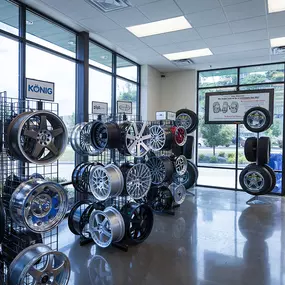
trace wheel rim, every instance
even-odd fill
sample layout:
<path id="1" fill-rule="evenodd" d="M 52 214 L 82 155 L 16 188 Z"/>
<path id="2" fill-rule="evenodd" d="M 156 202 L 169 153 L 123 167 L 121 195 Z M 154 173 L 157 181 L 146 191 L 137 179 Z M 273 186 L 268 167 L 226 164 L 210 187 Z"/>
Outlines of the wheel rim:
<path id="1" fill-rule="evenodd" d="M 139 199 L 145 196 L 148 192 L 150 188 L 152 182 L 152 178 L 150 169 L 144 164 L 140 163 L 135 165 L 128 171 L 126 178 L 126 188 L 129 195 L 134 199 Z"/>
<path id="2" fill-rule="evenodd" d="M 183 155 L 182 155 L 178 156 L 178 157 L 175 162 L 175 169 L 177 173 L 177 174 L 181 176 L 185 174 L 187 170 L 188 164 L 187 158 Z"/>
<path id="3" fill-rule="evenodd" d="M 89 265 L 89 276 L 92 283 L 92 284 L 97 285 L 112 285 L 114 284 L 113 279 L 112 270 L 109 264 L 103 257 L 99 255 L 95 255 L 92 259 Z"/>
<path id="4" fill-rule="evenodd" d="M 173 179 L 176 184 L 183 184 L 183 185 L 187 184 L 187 183 L 189 180 L 189 173 L 187 170 L 186 172 L 183 176 L 182 174 L 181 176 L 176 173 L 173 174 Z"/>
<path id="5" fill-rule="evenodd" d="M 70 263 L 67 257 L 62 253 L 56 251 L 52 251 L 48 246 L 41 244 L 37 244 L 31 246 L 20 252 L 10 265 L 9 270 L 10 270 L 9 275 L 10 285 L 35 284 L 51 284 L 55 285 L 57 284 L 64 285 L 68 284 L 70 273 Z M 27 279 L 29 281 L 26 283 Z"/>
<path id="6" fill-rule="evenodd" d="M 264 182 L 265 184 L 264 177 L 258 172 L 254 171 L 250 171 L 246 173 L 243 180 L 245 185 L 247 189 L 254 192 L 259 192 L 264 186 Z"/>
<path id="7" fill-rule="evenodd" d="M 93 123 L 94 122 L 89 122 L 91 123 L 85 123 L 82 128 L 79 134 L 80 147 L 83 152 L 84 153 L 92 156 L 98 154 L 98 149 L 96 149 L 93 145 L 91 141 L 91 130 Z"/>
<path id="8" fill-rule="evenodd" d="M 176 117 L 176 121 L 175 121 L 177 126 L 180 127 L 184 127 L 185 129 L 189 129 L 192 125 L 193 122 L 191 117 L 187 114 L 186 113 L 182 113 L 180 114 Z"/>
<path id="9" fill-rule="evenodd" d="M 187 139 L 187 133 L 184 127 L 177 127 L 175 130 L 175 141 L 177 145 L 182 146 L 186 143 Z"/>
<path id="10" fill-rule="evenodd" d="M 177 185 L 179 184 L 171 183 L 173 184 L 170 184 L 169 188 L 171 192 L 175 202 L 176 203 L 180 205 L 181 204 L 185 201 L 186 195 L 186 190 L 184 185 L 182 184 Z"/>
<path id="11" fill-rule="evenodd" d="M 127 130 L 125 141 L 127 150 L 132 156 L 137 157 L 141 157 L 147 154 L 147 153 L 150 149 L 150 145 L 151 135 L 149 131 L 149 129 L 146 124 L 146 122 L 142 123 L 138 122 L 133 122 Z"/>
<path id="12" fill-rule="evenodd" d="M 112 207 L 108 207 L 103 211 L 96 210 L 91 214 L 90 221 L 90 229 L 92 238 L 97 245 L 103 248 L 107 247 L 113 242 L 119 242 L 124 237 L 125 231 L 125 226 L 123 218 L 118 210 Z"/>
<path id="13" fill-rule="evenodd" d="M 147 161 L 147 165 L 150 170 L 151 173 L 152 183 L 156 185 L 160 184 L 163 182 L 164 182 L 166 175 L 166 169 L 163 162 L 160 158 L 156 157 L 152 157 Z"/>
<path id="14" fill-rule="evenodd" d="M 44 111 L 37 111 L 35 112 L 27 112 L 18 116 L 13 120 L 8 128 L 7 137 L 8 135 L 8 145 L 14 155 L 16 154 L 17 158 L 32 163 L 43 165 L 56 161 L 64 152 L 68 142 L 68 138 L 66 126 L 60 118 L 52 112 Z"/>
<path id="15" fill-rule="evenodd" d="M 164 131 L 162 127 L 158 125 L 155 125 L 149 128 L 151 136 L 150 143 L 150 148 L 154 151 L 158 151 L 164 148 L 166 140 L 165 132 Z"/>
<path id="16" fill-rule="evenodd" d="M 68 208 L 68 199 L 67 194 L 63 187 L 56 183 L 47 181 L 40 179 L 32 179 L 21 184 L 14 192 L 11 197 L 9 208 L 12 219 L 20 226 L 25 226 L 30 230 L 37 233 L 49 231 L 58 225 L 64 217 Z"/>
<path id="17" fill-rule="evenodd" d="M 264 113 L 258 110 L 256 110 L 251 112 L 250 112 L 247 117 L 247 123 L 251 128 L 255 129 L 259 129 L 259 128 L 263 127 L 266 121 L 266 117 Z"/>
<path id="18" fill-rule="evenodd" d="M 83 155 L 85 154 L 82 150 L 80 146 L 80 139 L 79 141 L 80 132 L 83 127 L 86 123 L 79 123 L 81 124 L 77 124 L 73 129 L 71 135 L 71 145 L 74 151 L 78 153 L 79 154 Z"/>
<path id="19" fill-rule="evenodd" d="M 108 141 L 108 131 L 105 124 L 99 121 L 95 121 L 97 122 L 94 122 L 91 130 L 92 142 L 95 148 L 96 148 L 99 150 L 103 150 L 106 148 Z"/>
<path id="20" fill-rule="evenodd" d="M 159 212 L 169 209 L 172 205 L 173 199 L 172 194 L 169 188 L 165 186 L 163 186 L 156 189 L 152 189 L 155 191 L 154 195 L 151 200 L 151 206 L 153 210 Z"/>

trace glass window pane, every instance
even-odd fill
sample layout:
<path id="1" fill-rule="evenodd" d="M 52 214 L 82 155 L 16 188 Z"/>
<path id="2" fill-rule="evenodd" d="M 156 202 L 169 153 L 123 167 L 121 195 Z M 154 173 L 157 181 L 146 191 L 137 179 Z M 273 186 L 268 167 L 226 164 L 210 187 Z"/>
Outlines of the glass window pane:
<path id="1" fill-rule="evenodd" d="M 93 43 L 89 43 L 89 63 L 92 65 L 108 71 L 111 72 L 112 72 L 112 53 L 109 51 Z"/>
<path id="2" fill-rule="evenodd" d="M 0 31 L 1 29 L 10 33 L 18 35 L 19 27 L 19 7 L 14 4 L 6 0 L 0 0 Z M 1 44 L 0 47 L 1 49 Z"/>
<path id="3" fill-rule="evenodd" d="M 6 91 L 8 97 L 13 98 L 18 98 L 18 53 L 19 53 L 18 49 L 19 45 L 17 41 L 11 40 L 5 37 L 0 36 L 0 61 L 1 65 L 0 72 L 0 92 Z"/>
<path id="4" fill-rule="evenodd" d="M 240 84 L 253 84 L 258 83 L 275 82 L 279 82 L 284 81 L 284 64 L 273 64 L 271 65 L 257 66 L 241 68 L 240 71 Z"/>
<path id="5" fill-rule="evenodd" d="M 219 70 L 200 72 L 199 75 L 199 88 L 206 87 L 214 87 L 225 86 L 236 85 L 237 83 L 237 69 L 235 68 L 236 69 L 231 69 Z"/>
<path id="6" fill-rule="evenodd" d="M 138 80 L 138 76 L 137 78 L 138 67 L 129 61 L 125 60 L 125 59 L 118 56 L 117 59 L 117 74 L 128 79 L 132 80 L 137 82 Z"/>
<path id="7" fill-rule="evenodd" d="M 64 54 L 75 58 L 76 54 L 76 35 L 53 23 L 27 10 L 26 17 L 26 35 L 27 39 L 41 45 L 59 52 Z"/>
<path id="8" fill-rule="evenodd" d="M 197 184 L 199 185 L 208 186 L 220 187 L 229 188 L 235 188 L 235 170 L 208 168 L 198 167 L 199 172 L 199 176 Z"/>
<path id="9" fill-rule="evenodd" d="M 27 77 L 55 83 L 55 103 L 58 103 L 59 113 L 60 116 L 66 125 L 70 135 L 75 123 L 75 70 L 76 72 L 75 62 L 67 60 L 35 48 L 28 45 L 27 48 L 26 67 Z M 74 152 L 69 143 L 63 156 L 61 156 L 59 166 L 59 177 L 61 181 L 70 181 L 70 176 L 74 168 Z M 40 61 L 45 68 L 39 68 L 38 64 Z"/>
<path id="10" fill-rule="evenodd" d="M 92 101 L 96 101 L 109 103 L 108 104 L 108 113 L 111 114 L 112 90 L 112 76 L 98 71 L 91 68 L 89 68 L 89 114 L 92 114 Z"/>
<path id="11" fill-rule="evenodd" d="M 134 116 L 136 115 L 137 101 L 137 85 L 120 79 L 117 79 L 117 100 L 121 100 L 130 101 L 132 102 L 132 116 Z"/>

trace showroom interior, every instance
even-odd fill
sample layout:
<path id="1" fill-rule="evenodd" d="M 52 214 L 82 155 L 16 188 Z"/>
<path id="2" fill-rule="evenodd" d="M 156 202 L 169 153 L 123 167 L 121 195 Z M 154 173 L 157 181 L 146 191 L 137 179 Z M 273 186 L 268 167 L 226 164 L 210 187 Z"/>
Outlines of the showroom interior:
<path id="1" fill-rule="evenodd" d="M 141 284 L 222 285 L 234 284 L 285 285 L 285 254 L 282 245 L 285 241 L 284 212 L 285 181 L 283 177 L 285 163 L 283 159 L 285 70 L 285 2 L 279 0 L 0 0 L 0 285 L 74 284 L 111 285 Z"/>

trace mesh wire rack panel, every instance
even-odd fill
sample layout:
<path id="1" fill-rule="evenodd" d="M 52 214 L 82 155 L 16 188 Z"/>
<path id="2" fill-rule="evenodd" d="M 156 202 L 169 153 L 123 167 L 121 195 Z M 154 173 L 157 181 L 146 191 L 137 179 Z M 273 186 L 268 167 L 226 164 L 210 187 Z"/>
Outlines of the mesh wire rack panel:
<path id="1" fill-rule="evenodd" d="M 6 228 L 4 240 L 2 243 L 2 249 L 0 259 L 0 277 L 4 282 L 4 284 L 8 284 L 7 275 L 9 265 L 14 258 L 23 250 L 30 245 L 37 243 L 43 243 L 48 246 L 53 250 L 58 250 L 58 227 L 52 230 L 41 234 L 36 234 L 29 231 L 25 228 L 15 224 L 10 217 L 9 204 L 10 199 L 13 192 L 21 182 L 28 180 L 30 176 L 36 173 L 42 175 L 46 180 L 58 182 L 58 161 L 54 163 L 45 165 L 39 165 L 18 161 L 11 156 L 7 145 L 7 129 L 11 121 L 18 115 L 24 112 L 43 110 L 52 112 L 58 115 L 58 104 L 54 103 L 38 102 L 30 100 L 20 101 L 18 99 L 8 98 L 5 93 L 0 93 L 0 179 L 0 193 L 6 214 Z M 24 285 L 33 284 L 33 280 L 31 276 L 26 278 Z M 41 260 L 36 266 L 40 268 L 44 260 Z"/>

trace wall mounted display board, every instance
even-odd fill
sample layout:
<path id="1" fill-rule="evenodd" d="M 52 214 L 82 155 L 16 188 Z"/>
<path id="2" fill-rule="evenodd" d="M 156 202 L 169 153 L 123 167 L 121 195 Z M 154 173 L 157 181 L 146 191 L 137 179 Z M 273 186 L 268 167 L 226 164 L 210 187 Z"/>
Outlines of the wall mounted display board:
<path id="1" fill-rule="evenodd" d="M 51 82 L 43 81 L 35 79 L 26 78 L 26 98 L 31 99 L 47 101 L 54 101 L 55 88 L 55 84 Z"/>
<path id="2" fill-rule="evenodd" d="M 235 124 L 242 123 L 245 112 L 251 108 L 256 106 L 262 107 L 268 110 L 273 116 L 273 111 L 274 89 L 262 89 L 258 90 L 239 91 L 217 92 L 205 93 L 206 98 L 205 107 L 205 124 Z"/>

